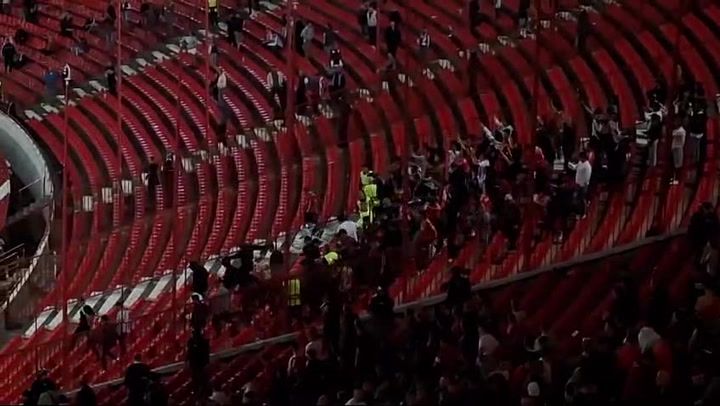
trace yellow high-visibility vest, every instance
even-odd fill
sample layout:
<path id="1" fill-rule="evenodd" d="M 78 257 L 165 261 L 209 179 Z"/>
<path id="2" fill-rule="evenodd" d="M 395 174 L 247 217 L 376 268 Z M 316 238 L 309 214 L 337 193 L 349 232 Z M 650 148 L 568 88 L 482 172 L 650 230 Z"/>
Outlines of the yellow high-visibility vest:
<path id="1" fill-rule="evenodd" d="M 332 251 L 331 251 L 324 255 L 325 260 L 328 265 L 332 265 L 337 261 L 339 260 L 340 256 L 336 252 Z"/>
<path id="2" fill-rule="evenodd" d="M 361 172 L 361 185 L 363 186 L 367 185 L 372 182 L 373 178 L 372 176 L 369 176 L 373 173 L 370 171 L 366 171 L 368 172 Z"/>
<path id="3" fill-rule="evenodd" d="M 211 8 L 217 8 L 217 0 L 208 0 L 208 7 Z"/>
<path id="4" fill-rule="evenodd" d="M 300 306 L 301 304 L 300 290 L 301 286 L 300 280 L 298 278 L 294 278 L 289 280 L 287 285 L 288 291 L 288 306 Z"/>
<path id="5" fill-rule="evenodd" d="M 368 203 L 369 207 L 374 207 L 377 203 L 377 185 L 373 183 L 366 185 L 363 188 L 363 192 L 365 196 L 366 202 Z"/>
<path id="6" fill-rule="evenodd" d="M 372 223 L 373 219 L 373 212 L 367 202 L 361 200 L 357 202 L 359 215 L 358 226 L 362 228 L 365 224 L 365 218 L 367 218 L 367 224 Z"/>

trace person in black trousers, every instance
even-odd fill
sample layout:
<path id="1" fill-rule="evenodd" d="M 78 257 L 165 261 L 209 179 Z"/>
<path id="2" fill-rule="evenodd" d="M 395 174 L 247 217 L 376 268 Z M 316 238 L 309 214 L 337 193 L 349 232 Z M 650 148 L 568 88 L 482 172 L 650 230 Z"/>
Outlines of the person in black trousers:
<path id="1" fill-rule="evenodd" d="M 8 38 L 2 48 L 2 55 L 4 62 L 5 72 L 11 72 L 13 69 L 17 52 L 14 44 L 11 38 Z"/>
<path id="2" fill-rule="evenodd" d="M 584 54 L 586 51 L 586 45 L 587 39 L 590 33 L 590 27 L 591 23 L 590 20 L 589 15 L 586 9 L 582 9 L 578 15 L 577 19 L 576 42 L 576 46 L 579 53 Z"/>
<path id="3" fill-rule="evenodd" d="M 210 359 L 210 350 L 209 341 L 203 336 L 201 331 L 193 330 L 192 335 L 187 344 L 187 356 L 188 366 L 190 370 L 192 386 L 197 397 L 203 397 L 207 395 L 207 377 L 205 371 Z"/>
<path id="4" fill-rule="evenodd" d="M 116 73 L 114 67 L 111 65 L 106 68 L 105 74 L 105 78 L 107 83 L 108 91 L 112 96 L 117 96 L 117 80 Z"/>
<path id="5" fill-rule="evenodd" d="M 151 206 L 155 204 L 157 188 L 160 183 L 159 166 L 154 157 L 150 157 L 150 161 L 147 167 L 147 176 L 148 198 L 148 202 Z"/>
<path id="6" fill-rule="evenodd" d="M 394 70 L 397 69 L 397 64 L 396 53 L 399 48 L 402 41 L 402 37 L 401 32 L 395 21 L 391 21 L 389 26 L 385 32 L 385 41 L 387 49 L 388 57 L 388 61 L 386 65 L 386 69 L 390 69 Z"/>
<path id="7" fill-rule="evenodd" d="M 128 392 L 128 400 L 127 404 L 130 406 L 136 406 L 144 405 L 144 398 L 148 380 L 151 373 L 149 366 L 141 361 L 140 355 L 135 355 L 133 362 L 126 368 L 123 384 L 126 388 Z"/>

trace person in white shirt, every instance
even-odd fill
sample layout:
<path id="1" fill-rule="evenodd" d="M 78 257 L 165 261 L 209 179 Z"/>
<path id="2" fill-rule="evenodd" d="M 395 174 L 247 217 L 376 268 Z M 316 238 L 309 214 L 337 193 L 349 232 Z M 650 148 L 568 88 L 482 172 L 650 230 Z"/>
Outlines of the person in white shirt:
<path id="1" fill-rule="evenodd" d="M 686 137 L 686 131 L 681 122 L 680 121 L 672 132 L 671 148 L 674 167 L 673 177 L 670 184 L 678 184 L 678 179 L 680 170 L 683 166 L 684 149 Z"/>
<path id="2" fill-rule="evenodd" d="M 375 46 L 377 43 L 377 11 L 374 5 L 371 5 L 368 9 L 366 14 L 368 34 L 368 41 L 370 45 Z"/>
<path id="3" fill-rule="evenodd" d="M 348 219 L 343 216 L 339 216 L 338 221 L 339 219 L 340 223 L 338 227 L 338 231 L 341 230 L 345 230 L 348 236 L 352 238 L 356 241 L 358 241 L 357 224 L 353 221 Z"/>
<path id="4" fill-rule="evenodd" d="M 576 195 L 575 199 L 577 203 L 580 215 L 585 218 L 586 197 L 592 174 L 592 167 L 590 163 L 586 152 L 582 151 L 579 156 L 579 162 L 576 164 L 570 163 L 568 166 L 575 171 Z"/>
<path id="5" fill-rule="evenodd" d="M 219 71 L 220 72 L 217 81 L 216 85 L 218 90 L 217 97 L 218 95 L 218 101 L 220 102 L 223 98 L 223 93 L 225 89 L 227 86 L 227 76 L 224 70 L 225 69 L 220 68 Z"/>
<path id="6" fill-rule="evenodd" d="M 314 38 L 315 33 L 314 32 L 314 27 L 311 22 L 307 22 L 307 23 L 302 30 L 300 36 L 301 34 L 303 52 L 305 56 L 309 56 L 309 52 L 311 49 L 312 41 Z"/>

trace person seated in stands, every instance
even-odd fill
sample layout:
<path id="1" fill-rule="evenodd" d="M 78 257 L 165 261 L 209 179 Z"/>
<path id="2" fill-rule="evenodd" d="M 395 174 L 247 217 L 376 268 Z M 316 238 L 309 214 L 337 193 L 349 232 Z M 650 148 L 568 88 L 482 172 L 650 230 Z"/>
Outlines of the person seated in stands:
<path id="1" fill-rule="evenodd" d="M 98 24 L 93 14 L 92 16 L 87 17 L 82 27 L 82 29 L 86 32 L 92 32 L 98 25 Z"/>
<path id="2" fill-rule="evenodd" d="M 264 45 L 271 50 L 278 51 L 284 49 L 284 43 L 282 38 L 275 32 L 269 29 L 266 33 L 266 37 L 264 41 Z"/>

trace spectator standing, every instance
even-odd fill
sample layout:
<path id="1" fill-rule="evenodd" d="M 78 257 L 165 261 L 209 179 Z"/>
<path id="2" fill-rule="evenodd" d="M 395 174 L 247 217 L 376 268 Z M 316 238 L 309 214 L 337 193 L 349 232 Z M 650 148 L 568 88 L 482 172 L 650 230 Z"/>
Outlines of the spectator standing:
<path id="1" fill-rule="evenodd" d="M 76 395 L 75 400 L 75 406 L 97 406 L 97 400 L 96 395 L 92 387 L 85 382 L 83 382 L 79 390 Z"/>
<path id="2" fill-rule="evenodd" d="M 13 72 L 12 71 L 15 65 L 15 60 L 17 52 L 13 39 L 11 37 L 7 37 L 2 47 L 2 55 L 4 62 L 5 73 Z"/>
<path id="3" fill-rule="evenodd" d="M 146 394 L 147 404 L 154 406 L 168 406 L 169 402 L 169 396 L 162 383 L 159 375 L 155 373 L 151 373 L 150 378 L 149 385 Z"/>
<path id="4" fill-rule="evenodd" d="M 590 17 L 588 12 L 586 8 L 582 8 L 577 17 L 577 21 L 576 28 L 577 26 L 576 37 L 576 47 L 578 51 L 582 54 L 586 52 L 587 39 L 590 34 L 591 25 Z"/>
<path id="5" fill-rule="evenodd" d="M 227 86 L 227 77 L 226 73 L 223 68 L 219 68 L 219 74 L 216 82 L 217 92 L 217 102 L 221 105 L 223 102 L 223 94 Z"/>
<path id="6" fill-rule="evenodd" d="M 287 81 L 285 76 L 283 72 L 279 69 L 273 69 L 268 73 L 267 78 L 267 84 L 270 89 L 272 98 L 274 99 L 277 98 L 277 102 L 279 107 L 279 112 L 283 113 L 285 110 L 287 102 Z"/>
<path id="7" fill-rule="evenodd" d="M 231 321 L 231 315 L 230 311 L 231 303 L 231 298 L 230 291 L 222 284 L 220 284 L 217 289 L 212 295 L 210 299 L 210 303 L 212 316 L 212 324 L 217 336 L 221 336 L 223 325 Z"/>
<path id="8" fill-rule="evenodd" d="M 117 336 L 120 347 L 121 354 L 124 354 L 126 350 L 126 342 L 131 333 L 132 328 L 131 315 L 130 310 L 126 308 L 122 302 L 119 302 L 115 305 L 118 309 L 116 315 Z"/>
<path id="9" fill-rule="evenodd" d="M 586 202 L 587 194 L 592 174 L 592 167 L 588 159 L 587 153 L 584 151 L 580 153 L 578 164 L 570 164 L 571 169 L 575 170 L 575 185 L 576 189 L 575 193 L 575 201 L 577 205 L 579 215 L 585 218 Z"/>
<path id="10" fill-rule="evenodd" d="M 467 276 L 466 271 L 458 267 L 454 267 L 450 270 L 451 274 L 450 279 L 443 286 L 444 290 L 447 292 L 446 303 L 453 308 L 461 309 L 465 302 L 471 298 L 471 283 Z"/>
<path id="11" fill-rule="evenodd" d="M 312 42 L 314 38 L 315 34 L 314 30 L 314 26 L 312 22 L 307 21 L 304 26 L 300 33 L 301 41 L 302 52 L 303 56 L 310 57 L 310 52 L 312 48 Z"/>
<path id="12" fill-rule="evenodd" d="M 423 28 L 417 40 L 418 52 L 420 59 L 423 63 L 427 62 L 427 59 L 429 59 L 431 51 L 431 45 L 432 43 L 430 35 L 427 28 Z"/>
<path id="13" fill-rule="evenodd" d="M 237 10 L 231 17 L 228 22 L 227 27 L 227 33 L 229 42 L 236 48 L 239 50 L 241 45 L 244 28 L 245 20 Z"/>
<path id="14" fill-rule="evenodd" d="M 328 23 L 323 35 L 323 46 L 326 52 L 330 53 L 338 48 L 337 42 L 338 42 L 337 34 L 332 24 Z"/>
<path id="15" fill-rule="evenodd" d="M 703 98 L 699 98 L 692 102 L 690 107 L 688 110 L 688 129 L 689 135 L 688 144 L 689 160 L 691 164 L 697 164 L 702 158 L 702 153 L 701 153 L 704 140 L 704 135 L 707 124 L 707 108 L 705 100 Z"/>
<path id="16" fill-rule="evenodd" d="M 480 24 L 481 20 L 480 0 L 470 0 L 468 6 L 468 11 L 470 26 L 471 31 L 475 27 Z"/>
<path id="17" fill-rule="evenodd" d="M 520 232 L 521 218 L 520 209 L 516 203 L 512 195 L 508 194 L 504 197 L 504 201 L 500 215 L 500 220 L 502 229 L 508 241 L 508 250 L 515 250 L 517 246 L 517 241 Z"/>
<path id="18" fill-rule="evenodd" d="M 670 183 L 673 185 L 679 184 L 679 180 L 678 180 L 683 164 L 684 151 L 686 138 L 686 131 L 682 123 L 679 120 L 672 133 L 671 147 L 674 171 Z"/>
<path id="19" fill-rule="evenodd" d="M 105 74 L 105 78 L 107 83 L 108 92 L 113 96 L 117 96 L 117 80 L 116 73 L 115 69 L 113 65 L 106 66 Z"/>
<path id="20" fill-rule="evenodd" d="M 193 331 L 203 332 L 208 320 L 209 314 L 209 309 L 208 305 L 204 300 L 202 295 L 195 293 L 194 292 L 191 296 L 192 307 L 191 314 L 190 324 Z"/>
<path id="21" fill-rule="evenodd" d="M 126 388 L 128 392 L 128 406 L 141 406 L 145 405 L 144 398 L 147 382 L 150 376 L 151 371 L 148 365 L 142 362 L 139 354 L 135 355 L 132 363 L 126 368 L 123 384 Z"/>
<path id="22" fill-rule="evenodd" d="M 401 44 L 402 40 L 402 35 L 400 30 L 395 21 L 391 21 L 389 26 L 385 31 L 385 43 L 387 50 L 388 61 L 385 67 L 386 69 L 397 70 L 397 58 L 396 60 L 397 51 Z"/>
<path id="23" fill-rule="evenodd" d="M 210 56 L 211 66 L 216 67 L 218 67 L 219 59 L 219 50 L 216 43 L 212 40 L 209 45 L 209 47 L 208 51 Z"/>
<path id="24" fill-rule="evenodd" d="M 205 295 L 208 289 L 208 285 L 209 273 L 205 267 L 201 264 L 196 261 L 190 261 L 189 266 L 192 272 L 192 291 L 201 295 Z"/>
<path id="25" fill-rule="evenodd" d="M 688 237 L 691 242 L 693 247 L 697 252 L 703 248 L 708 242 L 716 240 L 720 232 L 720 222 L 712 204 L 709 202 L 704 202 L 696 212 L 692 216 L 689 223 L 688 232 Z"/>
<path id="26" fill-rule="evenodd" d="M 156 202 L 157 188 L 160 184 L 160 171 L 158 163 L 156 161 L 155 157 L 150 157 L 150 161 L 146 168 L 146 181 L 148 192 L 148 203 L 151 207 L 155 205 Z"/>
<path id="27" fill-rule="evenodd" d="M 368 38 L 369 45 L 376 46 L 377 42 L 378 15 L 375 4 L 370 4 L 367 10 L 366 15 L 366 19 Z"/>
<path id="28" fill-rule="evenodd" d="M 218 21 L 218 0 L 208 0 L 208 15 L 210 27 L 211 31 L 215 31 L 217 29 Z"/>
<path id="29" fill-rule="evenodd" d="M 207 378 L 205 370 L 210 360 L 210 350 L 209 341 L 203 335 L 201 331 L 197 330 L 193 330 L 192 335 L 187 344 L 187 356 L 188 366 L 190 370 L 193 389 L 198 398 L 204 398 L 207 391 Z"/>

